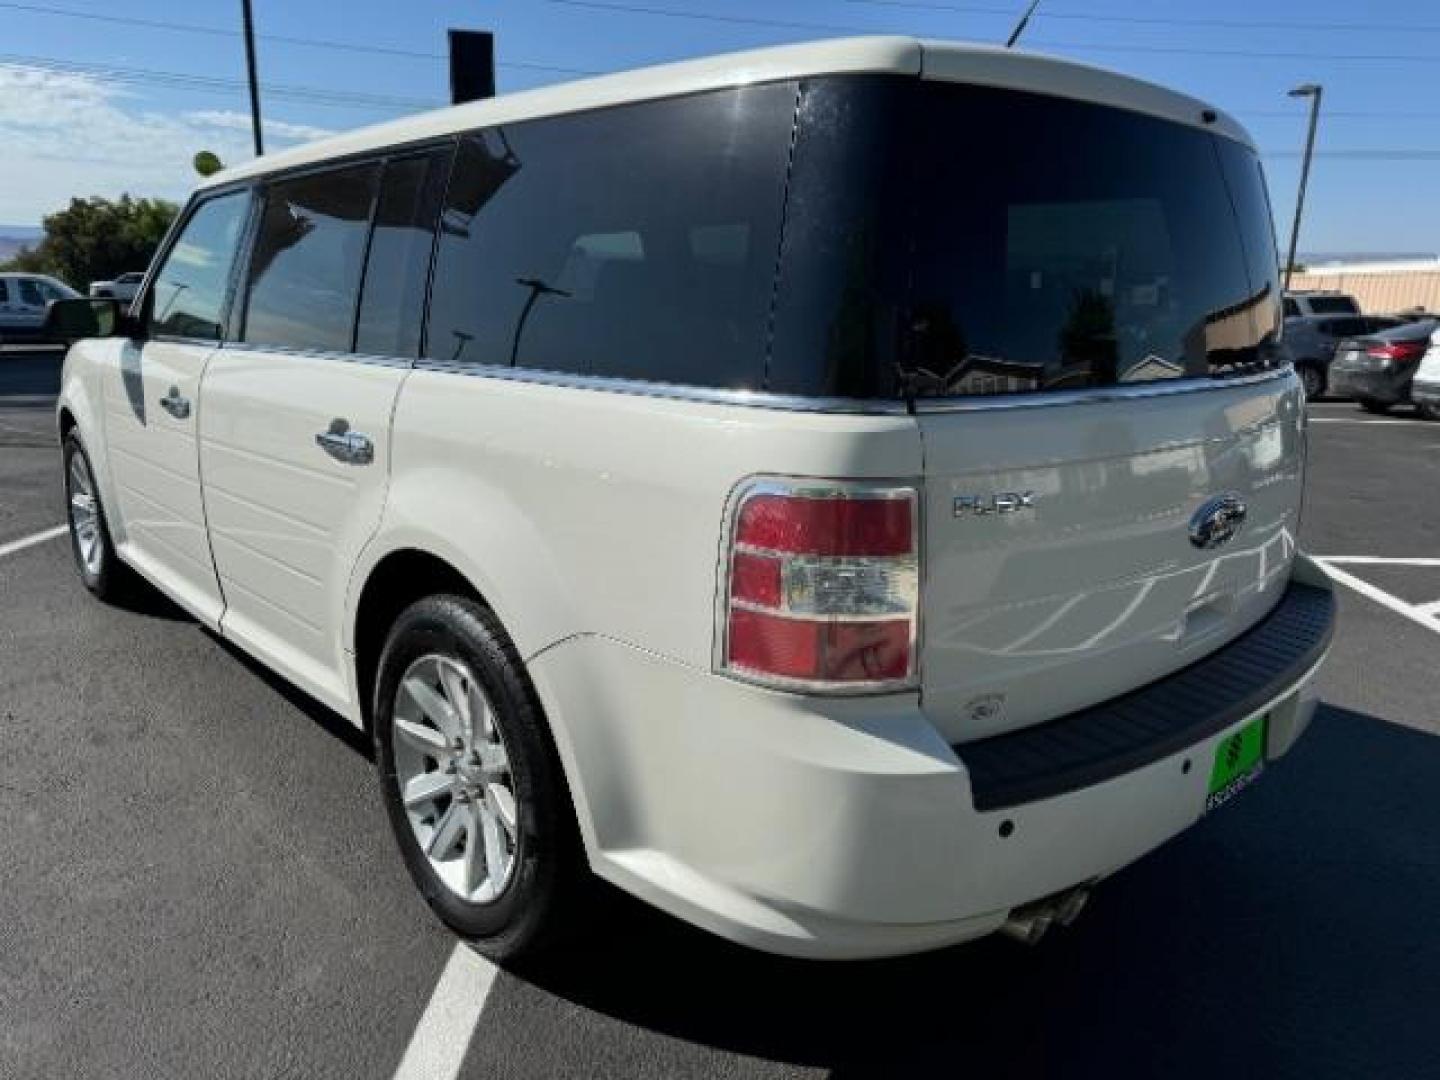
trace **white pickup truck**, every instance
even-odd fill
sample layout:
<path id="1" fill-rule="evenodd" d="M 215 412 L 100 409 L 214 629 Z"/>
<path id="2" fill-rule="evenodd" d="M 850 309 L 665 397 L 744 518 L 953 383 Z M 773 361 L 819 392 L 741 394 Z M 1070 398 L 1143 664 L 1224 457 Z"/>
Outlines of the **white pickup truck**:
<path id="1" fill-rule="evenodd" d="M 112 280 L 91 281 L 88 288 L 88 296 L 99 298 L 113 298 L 126 304 L 132 302 L 144 280 L 144 272 L 128 272 L 120 275 Z"/>

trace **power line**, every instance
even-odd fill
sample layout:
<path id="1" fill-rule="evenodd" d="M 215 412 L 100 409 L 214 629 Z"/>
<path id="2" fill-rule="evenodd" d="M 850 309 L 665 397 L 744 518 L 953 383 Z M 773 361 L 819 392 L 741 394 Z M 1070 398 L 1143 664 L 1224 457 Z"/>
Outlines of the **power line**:
<path id="1" fill-rule="evenodd" d="M 140 28 L 231 38 L 243 36 L 239 30 L 201 24 L 166 22 L 135 17 L 78 11 L 41 5 L 0 0 L 0 9 Z M 355 53 L 431 61 L 446 61 L 447 54 L 324 39 L 281 35 L 259 34 L 258 41 Z M 526 61 L 503 61 L 496 65 L 500 67 L 581 75 L 597 74 L 588 70 Z"/>
<path id="2" fill-rule="evenodd" d="M 1311 30 L 1373 33 L 1384 28 L 1373 23 L 1341 22 L 1319 22 L 1306 18 L 1303 22 L 1202 18 L 1181 18 L 1135 15 L 1116 15 L 1093 12 L 1068 12 L 1042 9 L 1035 14 L 1038 20 L 1057 20 L 1203 28 L 1242 29 Z M 846 0 L 850 3 L 866 6 L 961 14 L 1013 16 L 1013 9 L 941 3 L 922 0 Z M 1394 28 L 1404 32 L 1440 32 L 1440 25 L 1420 25 L 1407 22 Z"/>
<path id="3" fill-rule="evenodd" d="M 1087 51 L 1264 59 L 1294 59 L 1363 62 L 1397 62 L 1440 63 L 1440 56 L 1432 53 L 1374 53 L 1289 51 L 1229 49 L 1147 45 L 1121 45 L 1034 39 L 1031 44 L 1044 47 Z M 785 29 L 803 29 L 847 33 L 871 34 L 883 32 L 875 28 L 844 24 L 806 22 L 677 10 L 606 0 L 546 0 L 550 4 L 585 9 L 740 25 L 754 25 Z"/>
<path id="4" fill-rule="evenodd" d="M 244 91 L 246 84 L 239 80 L 177 72 L 60 60 L 53 58 L 14 54 L 0 54 L 0 65 L 4 65 L 91 76 L 114 82 L 186 90 L 231 94 Z M 268 82 L 265 93 L 278 99 L 317 105 L 409 112 L 440 107 L 438 102 Z"/>

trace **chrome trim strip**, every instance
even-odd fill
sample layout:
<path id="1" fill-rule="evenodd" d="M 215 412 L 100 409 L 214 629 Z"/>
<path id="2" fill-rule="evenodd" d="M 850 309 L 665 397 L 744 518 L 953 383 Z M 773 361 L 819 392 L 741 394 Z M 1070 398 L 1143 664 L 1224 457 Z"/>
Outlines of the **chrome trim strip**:
<path id="1" fill-rule="evenodd" d="M 588 389 L 644 397 L 802 412 L 871 415 L 906 415 L 908 410 L 905 401 L 873 400 L 798 396 L 766 392 L 690 386 L 633 379 L 474 364 L 459 364 L 422 358 L 416 369 L 473 377 L 581 389 Z"/>
<path id="2" fill-rule="evenodd" d="M 579 389 L 589 389 L 644 397 L 801 412 L 864 415 L 905 415 L 911 411 L 904 400 L 860 399 L 804 396 L 755 391 L 689 386 L 623 378 L 421 359 L 416 369 L 459 375 Z M 1097 402 L 1123 401 L 1217 390 L 1281 380 L 1292 370 L 1287 366 L 1253 374 L 1222 379 L 1196 378 L 1109 388 L 958 398 L 915 399 L 913 412 L 922 414 L 1050 407 Z"/>
<path id="3" fill-rule="evenodd" d="M 916 398 L 913 411 L 918 414 L 981 412 L 994 410 L 1042 408 L 1091 403 L 1124 401 L 1201 392 L 1218 391 L 1240 386 L 1247 386 L 1280 380 L 1291 374 L 1293 369 L 1288 364 L 1268 371 L 1225 378 L 1191 378 L 1132 384 L 1107 388 L 1025 393 L 1020 394 L 941 398 Z"/>
<path id="4" fill-rule="evenodd" d="M 365 354 L 343 351 L 308 349 L 261 343 L 226 341 L 217 345 L 229 352 L 244 354 L 255 353 L 305 358 L 326 359 L 365 365 L 409 369 L 415 361 L 405 358 Z"/>

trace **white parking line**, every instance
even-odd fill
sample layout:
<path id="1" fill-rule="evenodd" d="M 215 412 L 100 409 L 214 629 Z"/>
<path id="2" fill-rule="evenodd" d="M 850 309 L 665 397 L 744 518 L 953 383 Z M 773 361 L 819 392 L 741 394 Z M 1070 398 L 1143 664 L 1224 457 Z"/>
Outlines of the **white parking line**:
<path id="1" fill-rule="evenodd" d="M 1333 579 L 1377 603 L 1433 632 L 1440 634 L 1440 619 L 1427 609 L 1436 605 L 1413 605 L 1334 565 L 1338 561 L 1356 562 L 1356 557 L 1342 559 L 1317 559 Z M 1411 562 L 1429 563 L 1434 560 L 1391 560 L 1392 564 Z"/>
<path id="2" fill-rule="evenodd" d="M 66 526 L 58 526 L 5 544 L 0 545 L 0 557 L 4 557 L 63 535 L 68 531 Z"/>
<path id="3" fill-rule="evenodd" d="M 1430 557 L 1386 557 L 1364 556 L 1319 556 L 1318 561 L 1329 564 L 1384 565 L 1397 565 L 1423 567 L 1440 567 L 1440 558 Z"/>
<path id="4" fill-rule="evenodd" d="M 1374 426 L 1394 425 L 1417 426 L 1427 426 L 1430 422 L 1418 419 L 1403 419 L 1399 418 L 1387 419 L 1370 419 L 1327 417 L 1310 417 L 1307 423 L 1318 424 L 1344 424 Z"/>
<path id="5" fill-rule="evenodd" d="M 463 943 L 456 943 L 394 1076 L 394 1080 L 453 1080 L 458 1075 L 486 1000 L 497 976 L 497 968 Z"/>

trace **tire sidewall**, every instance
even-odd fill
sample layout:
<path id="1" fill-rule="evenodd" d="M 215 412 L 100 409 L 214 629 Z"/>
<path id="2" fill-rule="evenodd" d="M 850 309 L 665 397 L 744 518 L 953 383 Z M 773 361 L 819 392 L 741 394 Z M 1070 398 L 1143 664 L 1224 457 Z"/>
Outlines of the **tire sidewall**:
<path id="1" fill-rule="evenodd" d="M 460 597 L 442 596 L 419 601 L 399 616 L 379 662 L 373 706 L 376 763 L 383 802 L 407 868 L 428 904 L 453 930 L 476 941 L 489 953 L 502 957 L 522 949 L 539 933 L 551 903 L 565 854 L 555 768 L 534 697 L 511 649 L 493 619 L 479 604 Z M 455 658 L 468 666 L 488 698 L 508 753 L 517 807 L 518 834 L 513 873 L 503 892 L 492 903 L 469 903 L 451 891 L 435 873 L 415 837 L 400 795 L 392 742 L 394 704 L 402 676 L 415 660 L 430 653 Z"/>
<path id="2" fill-rule="evenodd" d="M 1324 377 L 1320 370 L 1313 364 L 1307 363 L 1299 366 L 1299 373 L 1304 391 L 1307 400 L 1315 400 L 1323 395 L 1325 387 Z"/>

